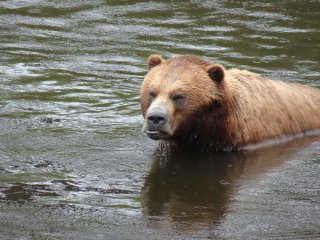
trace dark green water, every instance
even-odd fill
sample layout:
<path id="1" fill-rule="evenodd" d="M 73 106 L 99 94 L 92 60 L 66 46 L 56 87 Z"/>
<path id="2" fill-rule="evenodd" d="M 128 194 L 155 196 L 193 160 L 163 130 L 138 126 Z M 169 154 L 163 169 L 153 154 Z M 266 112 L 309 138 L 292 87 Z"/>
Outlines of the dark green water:
<path id="1" fill-rule="evenodd" d="M 24 1 L 0 1 L 0 239 L 252 239 L 320 239 L 320 137 L 300 139 L 278 146 L 245 154 L 153 154 L 157 144 L 141 134 L 142 120 L 139 107 L 139 87 L 146 72 L 146 58 L 155 53 L 168 57 L 177 54 L 195 54 L 223 64 L 228 68 L 234 67 L 253 71 L 274 79 L 282 79 L 320 87 L 320 1 L 229 1 L 225 0 L 217 1 L 53 1 L 38 0 Z"/>

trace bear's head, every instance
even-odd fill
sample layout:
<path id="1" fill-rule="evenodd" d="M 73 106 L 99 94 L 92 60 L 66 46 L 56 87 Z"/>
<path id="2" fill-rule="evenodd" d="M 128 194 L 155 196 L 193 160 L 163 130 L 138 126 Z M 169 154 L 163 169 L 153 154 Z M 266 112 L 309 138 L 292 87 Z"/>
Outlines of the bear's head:
<path id="1" fill-rule="evenodd" d="M 223 109 L 224 82 L 225 72 L 224 67 L 218 64 L 214 64 L 195 56 L 180 56 L 167 60 L 158 55 L 151 55 L 148 60 L 148 65 L 149 71 L 145 77 L 140 90 L 140 98 L 141 108 L 144 119 L 143 130 L 151 139 L 158 140 L 162 139 L 167 140 L 190 140 L 198 137 L 212 124 L 216 121 L 222 121 Z M 210 119 L 215 118 L 214 122 Z M 211 129 L 216 126 L 210 126 Z"/>

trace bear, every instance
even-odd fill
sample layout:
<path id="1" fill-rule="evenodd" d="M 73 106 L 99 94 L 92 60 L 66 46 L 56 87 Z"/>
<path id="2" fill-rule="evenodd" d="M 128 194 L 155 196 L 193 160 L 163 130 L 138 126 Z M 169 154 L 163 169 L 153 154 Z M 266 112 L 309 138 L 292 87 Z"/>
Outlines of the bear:
<path id="1" fill-rule="evenodd" d="M 224 66 L 193 55 L 181 55 L 165 60 L 161 55 L 151 55 L 148 60 L 148 71 L 140 87 L 140 100 L 141 110 L 144 120 L 142 131 L 146 133 L 149 138 L 177 146 L 183 146 L 187 149 L 197 149 L 219 151 L 235 151 L 273 139 L 279 139 L 283 136 L 299 136 L 312 132 L 320 133 L 320 88 L 278 80 L 272 80 L 246 70 L 233 69 L 225 70 Z"/>

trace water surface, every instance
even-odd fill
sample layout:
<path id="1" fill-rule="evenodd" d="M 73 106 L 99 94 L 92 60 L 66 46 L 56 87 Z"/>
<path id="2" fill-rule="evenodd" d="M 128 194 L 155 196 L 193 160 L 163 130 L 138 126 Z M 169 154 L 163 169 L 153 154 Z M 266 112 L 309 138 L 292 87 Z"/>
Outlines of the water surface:
<path id="1" fill-rule="evenodd" d="M 169 1 L 49 1 L 43 0 L 21 1 L 12 0 L 0 2 L 0 239 L 183 239 L 187 238 L 214 239 L 320 239 L 320 184 L 318 178 L 320 170 L 320 139 L 316 137 L 303 138 L 275 147 L 258 150 L 243 154 L 198 154 L 155 152 L 157 145 L 141 133 L 142 121 L 139 106 L 139 87 L 146 72 L 146 58 L 154 52 L 168 58 L 175 54 L 195 54 L 225 65 L 226 68 L 238 68 L 250 70 L 274 79 L 280 79 L 320 87 L 320 1 L 188 1 L 182 4 Z"/>

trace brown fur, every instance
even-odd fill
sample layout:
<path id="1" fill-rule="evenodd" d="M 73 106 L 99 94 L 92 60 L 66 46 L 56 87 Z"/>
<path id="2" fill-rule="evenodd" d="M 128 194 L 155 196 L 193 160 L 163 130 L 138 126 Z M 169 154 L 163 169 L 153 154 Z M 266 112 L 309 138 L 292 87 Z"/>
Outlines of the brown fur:
<path id="1" fill-rule="evenodd" d="M 155 99 L 166 108 L 168 119 L 165 130 L 168 134 L 160 139 L 179 144 L 208 148 L 216 150 L 229 149 L 237 149 L 243 145 L 259 143 L 264 140 L 278 137 L 282 135 L 294 135 L 311 129 L 320 129 L 320 89 L 287 82 L 270 80 L 248 71 L 242 71 L 237 69 L 225 70 L 221 65 L 215 64 L 194 56 L 181 56 L 166 60 L 157 55 L 152 55 L 149 59 L 149 72 L 146 76 L 140 90 L 142 115 L 146 118 L 147 111 Z M 181 106 L 174 102 L 174 97 L 178 94 L 183 95 L 184 101 Z M 148 129 L 148 124 L 146 119 L 144 129 Z"/>

